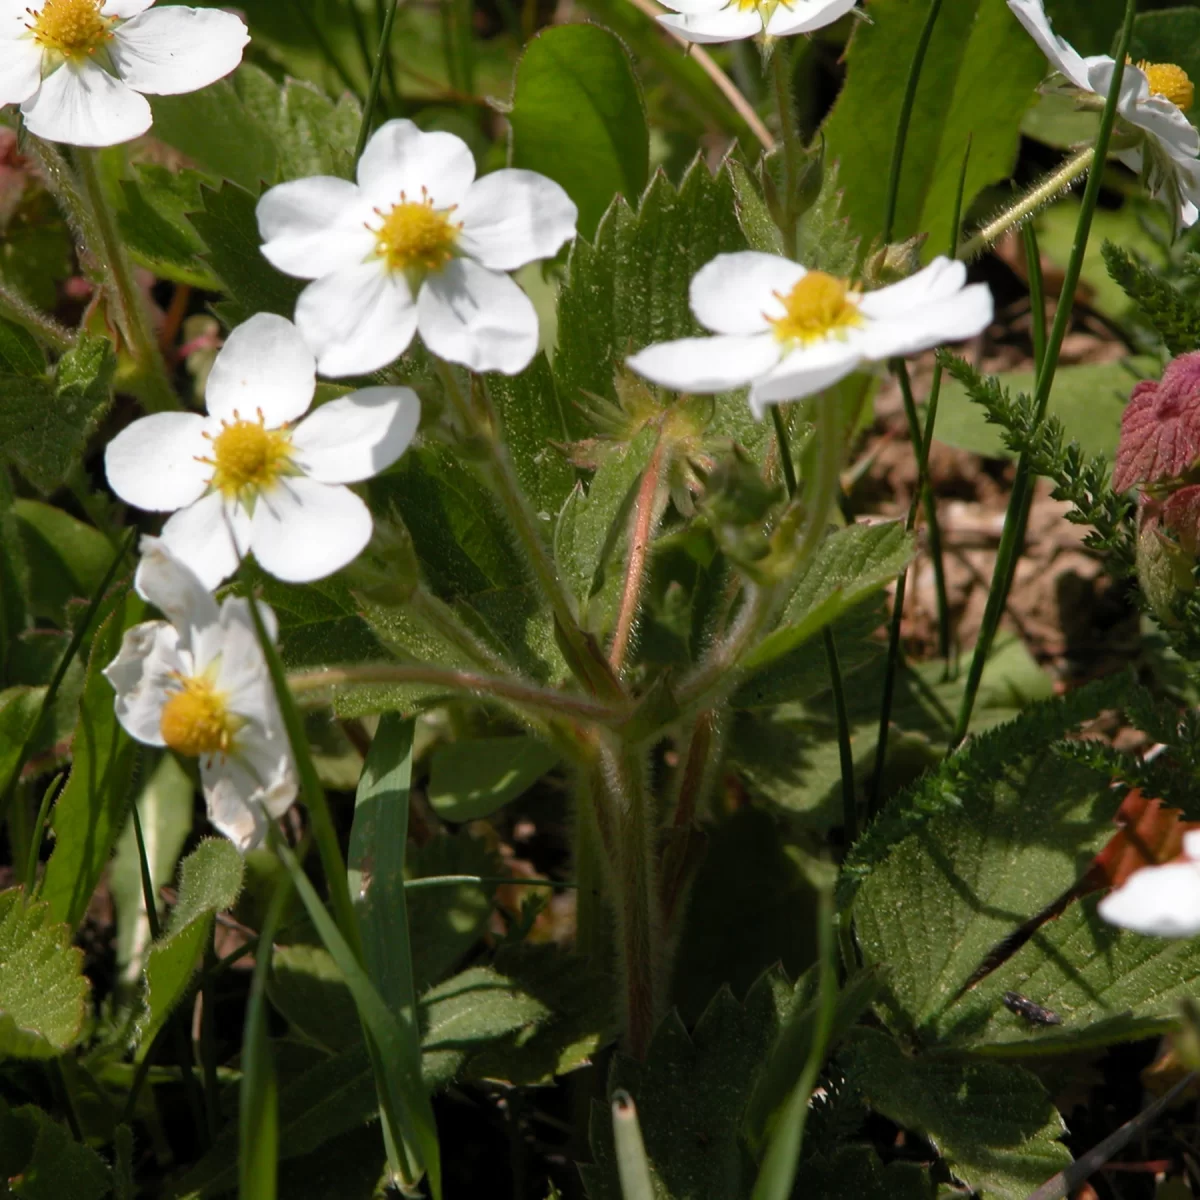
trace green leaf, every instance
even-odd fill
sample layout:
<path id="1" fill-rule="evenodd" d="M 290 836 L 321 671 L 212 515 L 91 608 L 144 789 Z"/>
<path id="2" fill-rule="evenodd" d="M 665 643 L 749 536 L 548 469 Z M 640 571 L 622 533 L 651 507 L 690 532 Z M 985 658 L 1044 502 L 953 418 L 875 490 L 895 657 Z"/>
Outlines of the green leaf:
<path id="1" fill-rule="evenodd" d="M 43 376 L 47 370 L 45 355 L 40 345 L 30 333 L 21 327 L 6 320 L 0 320 L 0 373 L 35 378 Z"/>
<path id="2" fill-rule="evenodd" d="M 893 806 L 890 822 L 877 822 L 870 832 L 870 847 L 888 846 L 886 857 L 866 876 L 854 904 L 856 927 L 865 965 L 886 963 L 890 972 L 884 994 L 889 1019 L 903 1029 L 932 1037 L 949 1008 L 995 947 L 1071 887 L 1112 832 L 1111 821 L 1119 801 L 1107 777 L 1055 753 L 1053 744 L 1078 718 L 1076 705 L 1095 701 L 1095 694 L 1037 706 L 1019 720 L 979 735 Z M 912 829 L 899 837 L 906 815 Z"/>
<path id="3" fill-rule="evenodd" d="M 12 1109 L 0 1098 L 0 1176 L 6 1180 L 6 1194 L 17 1200 L 97 1200 L 109 1195 L 113 1183 L 110 1170 L 96 1152 L 74 1138 L 69 1130 L 33 1104 Z"/>
<path id="4" fill-rule="evenodd" d="M 203 209 L 190 214 L 191 223 L 208 248 L 206 259 L 231 299 L 221 315 L 228 325 L 238 324 L 258 312 L 271 312 L 291 318 L 302 284 L 281 274 L 262 256 L 255 212 L 255 195 L 228 182 L 218 190 L 202 188 Z"/>
<path id="5" fill-rule="evenodd" d="M 794 988 L 778 969 L 761 977 L 740 1005 L 726 986 L 713 998 L 690 1035 L 676 1014 L 669 1015 L 656 1032 L 643 1063 L 619 1055 L 614 1059 L 608 1081 L 608 1094 L 622 1087 L 637 1103 L 645 1145 L 658 1195 L 665 1197 L 702 1197 L 706 1200 L 745 1200 L 754 1184 L 754 1165 L 740 1142 L 742 1115 L 758 1072 L 771 1048 L 795 999 Z M 580 1167 L 590 1200 L 621 1200 L 608 1105 L 595 1103 L 592 1110 L 590 1134 L 594 1165 Z"/>
<path id="6" fill-rule="evenodd" d="M 71 601 L 90 598 L 101 583 L 112 560 L 113 547 L 99 531 L 58 508 L 34 500 L 16 500 L 12 508 L 30 569 L 29 583 L 33 614 L 65 626 L 67 622 L 67 608 Z"/>
<path id="7" fill-rule="evenodd" d="M 481 738 L 456 741 L 437 747 L 432 754 L 427 797 L 442 820 L 458 823 L 487 817 L 529 789 L 559 761 L 559 755 L 539 739 L 531 736 Z"/>
<path id="8" fill-rule="evenodd" d="M 146 846 L 146 854 L 154 895 L 172 878 L 185 841 L 192 828 L 194 792 L 193 781 L 172 754 L 165 752 L 136 800 Z M 109 877 L 109 884 L 116 910 L 116 958 L 122 981 L 128 983 L 139 977 L 151 938 L 142 885 L 141 862 L 132 817 L 127 823 L 118 841 Z M 160 900 L 156 910 L 161 913 L 163 906 Z"/>
<path id="9" fill-rule="evenodd" d="M 56 921 L 49 905 L 42 903 L 27 904 L 22 889 L 0 892 L 0 1057 L 51 1058 L 67 1050 L 79 1038 L 88 1007 L 89 983 L 82 973 L 83 952 L 71 944 L 71 927 Z"/>
<path id="10" fill-rule="evenodd" d="M 746 657 L 745 666 L 752 670 L 765 666 L 797 647 L 872 593 L 890 583 L 912 558 L 915 548 L 901 522 L 887 522 L 874 525 L 852 525 L 827 537 L 800 578 L 777 629 L 767 637 Z"/>
<path id="11" fill-rule="evenodd" d="M 109 403 L 116 361 L 112 346 L 108 339 L 81 334 L 76 346 L 63 355 L 58 364 L 53 385 L 41 377 L 0 376 L 0 454 L 16 465 L 33 486 L 47 495 L 56 489 L 81 459 L 86 440 Z"/>
<path id="12" fill-rule="evenodd" d="M 942 6 L 928 49 L 909 128 L 894 234 L 898 240 L 922 232 L 933 235 L 924 252 L 931 258 L 948 238 L 963 156 L 970 138 L 971 149 L 964 198 L 966 208 L 984 186 L 1009 176 L 1017 153 L 1020 117 L 1035 98 L 1035 88 L 1046 73 L 1045 58 L 1002 0 L 959 0 Z M 828 160 L 839 160 L 845 210 L 856 233 L 870 239 L 883 227 L 887 197 L 885 175 L 892 156 L 898 116 L 918 38 L 926 18 L 927 5 L 903 0 L 874 0 L 870 21 L 858 23 L 846 53 L 847 81 L 824 128 Z"/>
<path id="13" fill-rule="evenodd" d="M 517 65 L 511 111 L 512 166 L 536 171 L 560 183 L 579 208 L 579 231 L 590 237 L 615 194 L 634 200 L 645 186 L 648 172 L 649 136 L 640 88 L 624 47 L 613 34 L 598 26 L 573 24 L 549 27 L 532 39 Z"/>
<path id="14" fill-rule="evenodd" d="M 321 947 L 304 944 L 278 946 L 273 953 L 267 993 L 272 1004 L 289 1023 L 290 1035 L 319 1047 L 327 1054 L 335 1054 L 363 1044 L 360 1025 L 354 1003 L 341 972 L 330 955 Z"/>
<path id="15" fill-rule="evenodd" d="M 1102 455 L 1112 460 L 1119 437 L 1121 420 L 1131 389 L 1143 373 L 1156 370 L 1153 360 L 1144 358 L 1112 363 L 1060 367 L 1055 376 L 1047 411 L 1061 420 L 1068 440 L 1076 442 L 1085 456 Z M 1015 457 L 1003 441 L 1001 428 L 986 421 L 984 409 L 972 401 L 964 384 L 949 377 L 943 383 L 935 435 L 938 442 L 990 458 L 1005 459 Z M 1012 393 L 1034 393 L 1035 375 L 1033 371 L 1009 371 L 995 377 Z"/>
<path id="16" fill-rule="evenodd" d="M 1195 302 L 1157 271 L 1114 242 L 1105 240 L 1102 249 L 1105 265 L 1109 274 L 1161 336 L 1169 353 L 1174 356 L 1200 349 L 1200 310 Z"/>
<path id="17" fill-rule="evenodd" d="M 72 748 L 73 762 L 70 776 L 54 807 L 52 822 L 55 844 L 44 874 L 40 896 L 49 903 L 55 918 L 75 927 L 81 921 L 122 827 L 128 807 L 135 752 L 134 744 L 116 720 L 112 686 L 101 672 L 118 654 L 125 629 L 138 621 L 145 607 L 133 593 L 126 593 L 94 637 Z"/>
<path id="18" fill-rule="evenodd" d="M 140 1021 L 139 1038 L 142 1046 L 148 1047 L 173 1010 L 188 993 L 194 973 L 209 938 L 216 914 L 232 907 L 241 891 L 244 867 L 242 858 L 233 845 L 224 839 L 207 838 L 181 862 L 178 901 L 163 937 L 152 945 L 147 955 L 145 973 L 146 984 L 145 1007 Z"/>
<path id="19" fill-rule="evenodd" d="M 242 887 L 245 866 L 243 858 L 230 843 L 220 838 L 205 838 L 180 863 L 178 898 L 162 937 L 151 948 L 146 969 L 147 995 L 146 1028 L 152 1031 L 160 1026 L 173 1005 L 186 993 L 216 915 L 234 906 Z"/>
<path id="20" fill-rule="evenodd" d="M 267 128 L 243 103 L 233 82 L 228 78 L 186 95 L 154 96 L 151 103 L 154 116 L 155 137 L 181 151 L 204 172 L 218 179 L 228 180 L 257 195 L 263 184 L 275 182 L 279 174 L 274 142 Z"/>
<path id="21" fill-rule="evenodd" d="M 625 357 L 654 342 L 702 333 L 688 306 L 688 290 L 692 276 L 718 253 L 745 250 L 748 245 L 738 220 L 732 177 L 724 170 L 714 177 L 699 158 L 688 169 L 677 191 L 662 173 L 655 174 L 635 213 L 622 199 L 613 202 L 590 243 L 582 238 L 574 242 L 559 299 L 558 344 L 553 365 L 560 399 L 573 439 L 594 433 L 585 411 L 590 396 L 617 399 L 616 376 Z"/>
<path id="22" fill-rule="evenodd" d="M 220 282 L 201 260 L 207 248 L 188 219 L 188 214 L 201 209 L 203 176 L 187 168 L 175 172 L 155 164 L 135 163 L 136 180 L 120 180 L 123 206 L 117 213 L 118 225 L 126 245 L 137 260 L 157 275 L 175 282 L 213 291 L 220 290 Z"/>
<path id="23" fill-rule="evenodd" d="M 1033 1074 L 1017 1066 L 993 1063 L 957 1064 L 910 1057 L 887 1034 L 861 1028 L 844 1054 L 873 1108 L 901 1126 L 928 1137 L 954 1175 L 983 1196 L 1009 1200 L 1024 1200 L 1035 1188 L 1071 1162 L 1071 1155 L 1059 1140 L 1067 1130 L 1044 1087 Z"/>

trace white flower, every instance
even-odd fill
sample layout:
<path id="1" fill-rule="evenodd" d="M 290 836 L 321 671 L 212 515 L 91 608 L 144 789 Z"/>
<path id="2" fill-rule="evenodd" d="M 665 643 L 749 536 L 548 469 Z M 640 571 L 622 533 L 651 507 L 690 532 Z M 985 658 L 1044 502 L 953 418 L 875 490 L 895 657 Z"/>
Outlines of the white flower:
<path id="1" fill-rule="evenodd" d="M 1200 134 L 1184 115 L 1194 100 L 1194 86 L 1184 70 L 1176 65 L 1127 62 L 1118 100 L 1118 114 L 1139 132 L 1139 144 L 1118 149 L 1116 157 L 1144 178 L 1148 190 L 1176 213 L 1179 226 L 1192 226 L 1200 214 Z M 1110 90 L 1115 63 L 1111 56 L 1082 56 L 1068 43 L 1054 33 L 1041 0 L 1008 0 L 1009 6 L 1054 67 L 1075 90 L 1104 99 Z"/>
<path id="2" fill-rule="evenodd" d="M 125 501 L 143 510 L 176 511 L 163 527 L 162 540 L 210 589 L 234 572 L 241 556 L 252 550 L 263 569 L 284 580 L 300 582 L 322 578 L 350 562 L 368 542 L 373 528 L 369 509 L 345 484 L 368 479 L 393 463 L 410 444 L 419 423 L 420 401 L 411 388 L 372 387 L 332 400 L 293 426 L 311 405 L 316 385 L 314 358 L 291 321 L 262 312 L 234 330 L 215 360 L 206 387 L 207 416 L 181 412 L 158 413 L 135 421 L 107 446 L 105 462 L 109 485 Z"/>
<path id="3" fill-rule="evenodd" d="M 212 824 L 244 851 L 262 842 L 268 820 L 278 818 L 292 805 L 297 793 L 297 778 L 289 744 L 246 599 L 228 598 L 219 606 L 192 571 L 171 555 L 160 539 L 144 537 L 134 584 L 138 594 L 161 610 L 169 620 L 144 622 L 126 632 L 118 656 L 103 672 L 117 692 L 115 706 L 119 723 L 137 741 L 198 759 L 203 790 Z M 259 608 L 271 637 L 275 637 L 275 615 L 263 604 Z"/>
<path id="4" fill-rule="evenodd" d="M 29 131 L 47 140 L 88 147 L 107 146 L 127 141 L 147 131 L 152 123 L 151 107 L 142 94 L 173 95 L 195 91 L 227 75 L 238 65 L 249 37 L 245 24 L 233 14 L 213 9 L 170 7 L 149 11 L 155 0 L 0 0 L 0 104 L 19 104 Z"/>
<path id="5" fill-rule="evenodd" d="M 684 39 L 698 43 L 724 42 L 749 38 L 763 33 L 776 37 L 811 32 L 835 22 L 855 7 L 856 0 L 661 0 L 675 12 L 658 16 L 658 21 Z"/>
<path id="6" fill-rule="evenodd" d="M 504 272 L 556 253 L 575 233 L 577 209 L 558 184 L 534 172 L 505 168 L 476 181 L 474 160 L 465 142 L 446 132 L 424 133 L 409 120 L 391 120 L 373 134 L 357 166 L 357 184 L 330 177 L 312 177 L 282 184 L 264 193 L 257 210 L 265 257 L 282 272 L 314 281 L 300 294 L 295 321 L 316 355 L 320 372 L 332 376 L 360 374 L 381 368 L 402 354 L 418 330 L 427 348 L 441 358 L 478 370 L 515 374 L 528 365 L 537 348 L 538 321 L 530 299 Z"/>
<path id="7" fill-rule="evenodd" d="M 992 320 L 994 302 L 986 285 L 966 285 L 965 265 L 941 257 L 905 281 L 864 294 L 843 281 L 778 256 L 749 251 L 717 256 L 693 276 L 689 293 L 691 309 L 698 321 L 718 336 L 654 344 L 627 359 L 629 366 L 653 382 L 682 392 L 719 393 L 750 384 L 750 407 L 759 418 L 767 404 L 804 398 L 825 389 L 867 362 L 884 360 L 976 335 Z"/>
<path id="8" fill-rule="evenodd" d="M 1168 937 L 1189 937 L 1200 933 L 1200 829 L 1183 834 L 1183 857 L 1162 865 L 1147 866 L 1135 871 L 1122 886 L 1114 890 L 1099 903 L 1099 915 L 1109 922 L 1140 933 Z"/>

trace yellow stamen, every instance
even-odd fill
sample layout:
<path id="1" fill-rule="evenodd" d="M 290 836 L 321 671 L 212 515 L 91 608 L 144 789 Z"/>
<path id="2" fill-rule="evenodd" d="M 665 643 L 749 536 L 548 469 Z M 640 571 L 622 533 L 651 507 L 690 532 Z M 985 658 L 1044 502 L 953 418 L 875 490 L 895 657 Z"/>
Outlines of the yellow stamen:
<path id="1" fill-rule="evenodd" d="M 222 430 L 212 440 L 213 457 L 200 460 L 211 464 L 214 469 L 210 484 L 232 499 L 247 489 L 257 492 L 273 485 L 281 475 L 293 474 L 291 440 L 287 428 L 267 430 L 261 409 L 255 422 L 241 419 L 235 409 L 233 423 L 222 422 Z"/>
<path id="2" fill-rule="evenodd" d="M 1158 64 L 1142 60 L 1136 65 L 1147 77 L 1151 93 L 1165 98 L 1178 107 L 1181 111 L 1186 112 L 1191 108 L 1194 100 L 1194 86 L 1185 70 L 1172 63 Z"/>
<path id="3" fill-rule="evenodd" d="M 454 256 L 462 224 L 450 221 L 450 215 L 456 206 L 443 210 L 434 209 L 432 198 L 422 189 L 423 197 L 420 202 L 410 201 L 401 192 L 401 201 L 388 211 L 376 210 L 383 219 L 380 228 L 373 230 L 377 240 L 376 254 L 385 259 L 390 270 L 427 272 L 441 270 Z"/>
<path id="4" fill-rule="evenodd" d="M 166 745 L 180 754 L 193 757 L 206 754 L 229 753 L 234 736 L 244 722 L 227 708 L 227 694 L 218 691 L 206 677 L 179 678 L 180 689 L 172 694 L 164 706 L 160 722 L 160 731 Z"/>
<path id="5" fill-rule="evenodd" d="M 80 59 L 92 55 L 112 38 L 113 19 L 104 17 L 101 12 L 102 0 L 46 0 L 40 9 L 26 9 L 33 22 L 27 25 L 40 45 L 67 58 Z"/>
<path id="6" fill-rule="evenodd" d="M 807 344 L 821 340 L 840 331 L 863 325 L 863 319 L 847 283 L 823 272 L 814 270 L 807 273 L 786 296 L 775 293 L 785 308 L 785 314 L 779 318 L 767 317 L 774 328 L 775 335 L 780 341 Z"/>

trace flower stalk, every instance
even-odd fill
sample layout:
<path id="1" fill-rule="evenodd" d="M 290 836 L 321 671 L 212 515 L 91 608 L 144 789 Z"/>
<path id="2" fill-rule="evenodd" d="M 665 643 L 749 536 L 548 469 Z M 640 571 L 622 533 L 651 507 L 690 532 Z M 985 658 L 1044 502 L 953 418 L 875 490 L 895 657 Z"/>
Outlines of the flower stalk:
<path id="1" fill-rule="evenodd" d="M 155 413 L 179 408 L 180 404 L 171 382 L 127 254 L 101 180 L 95 150 L 79 149 L 76 158 L 79 175 L 88 204 L 97 241 L 88 247 L 106 276 L 118 323 L 138 370 L 140 386 L 137 390 L 146 408 Z"/>

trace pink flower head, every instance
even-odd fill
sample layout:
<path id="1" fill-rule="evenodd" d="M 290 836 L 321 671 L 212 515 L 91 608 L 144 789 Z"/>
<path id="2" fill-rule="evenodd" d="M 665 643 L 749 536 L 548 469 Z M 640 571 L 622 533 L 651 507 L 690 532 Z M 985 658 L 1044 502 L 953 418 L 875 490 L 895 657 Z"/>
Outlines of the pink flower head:
<path id="1" fill-rule="evenodd" d="M 1114 467 L 1113 486 L 1119 492 L 1138 484 L 1152 483 L 1179 476 L 1200 456 L 1200 351 L 1175 358 L 1167 367 L 1160 382 L 1145 380 L 1136 385 L 1122 419 L 1122 430 Z"/>

